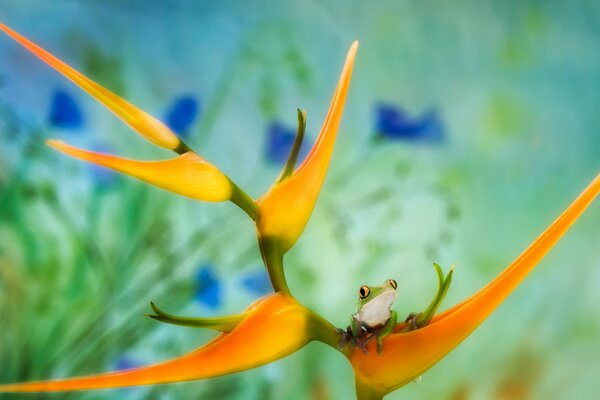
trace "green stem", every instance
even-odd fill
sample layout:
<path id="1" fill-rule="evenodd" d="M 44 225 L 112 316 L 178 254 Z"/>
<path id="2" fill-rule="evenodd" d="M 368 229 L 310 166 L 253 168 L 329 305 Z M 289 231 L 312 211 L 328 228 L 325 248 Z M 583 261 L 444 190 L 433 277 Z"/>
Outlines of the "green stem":
<path id="1" fill-rule="evenodd" d="M 273 287 L 276 292 L 280 292 L 286 295 L 291 296 L 291 295 L 285 276 L 283 268 L 283 254 L 279 247 L 278 241 L 275 239 L 267 237 L 261 238 L 259 235 L 259 246 L 263 260 L 268 272 Z"/>
<path id="2" fill-rule="evenodd" d="M 316 340 L 328 345 L 333 348 L 339 351 L 348 358 L 352 350 L 350 343 L 346 343 L 343 348 L 339 347 L 342 337 L 342 333 L 337 329 L 328 321 L 319 315 L 311 311 L 309 319 L 309 333 L 312 340 Z"/>
<path id="3" fill-rule="evenodd" d="M 232 186 L 232 190 L 231 201 L 239 207 L 254 221 L 256 221 L 258 214 L 258 207 L 255 201 L 245 192 L 233 182 L 230 180 Z"/>
<path id="4" fill-rule="evenodd" d="M 145 314 L 145 315 L 158 321 L 182 326 L 211 329 L 223 332 L 231 332 L 240 322 L 244 318 L 244 314 L 234 315 L 222 317 L 208 318 L 183 317 L 170 314 L 163 311 L 151 301 L 151 307 L 156 314 Z"/>
<path id="5" fill-rule="evenodd" d="M 306 110 L 297 109 L 298 117 L 298 126 L 296 135 L 295 140 L 291 149 L 289 153 L 288 158 L 276 182 L 276 184 L 286 179 L 291 176 L 294 170 L 301 148 L 305 132 L 306 126 Z"/>
<path id="6" fill-rule="evenodd" d="M 438 290 L 435 297 L 427 308 L 417 320 L 417 327 L 423 327 L 429 324 L 444 299 L 452 280 L 453 270 L 452 267 L 445 278 L 441 268 L 437 263 L 434 263 L 434 267 L 435 267 L 438 278 Z"/>
<path id="7" fill-rule="evenodd" d="M 232 192 L 230 200 L 239 207 L 254 221 L 257 219 L 258 213 L 258 207 L 255 201 L 229 178 L 228 179 L 232 187 Z M 187 152 L 196 152 L 181 140 L 179 144 L 173 151 L 181 155 Z"/>
<path id="8" fill-rule="evenodd" d="M 179 145 L 175 148 L 172 150 L 175 152 L 180 155 L 181 155 L 187 152 L 192 151 L 192 149 L 180 139 L 180 141 Z"/>

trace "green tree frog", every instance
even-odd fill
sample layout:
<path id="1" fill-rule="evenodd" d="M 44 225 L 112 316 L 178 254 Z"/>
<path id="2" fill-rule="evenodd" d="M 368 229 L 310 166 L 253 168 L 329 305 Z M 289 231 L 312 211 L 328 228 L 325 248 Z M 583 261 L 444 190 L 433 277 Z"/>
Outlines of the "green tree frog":
<path id="1" fill-rule="evenodd" d="M 396 289 L 397 285 L 396 281 L 392 279 L 387 279 L 382 286 L 360 286 L 356 313 L 352 314 L 350 325 L 343 334 L 340 345 L 342 348 L 348 340 L 366 352 L 366 345 L 369 340 L 376 337 L 377 343 L 377 351 L 381 353 L 383 346 L 382 340 L 393 331 L 397 321 L 397 312 L 390 309 L 396 299 L 397 295 Z"/>
<path id="2" fill-rule="evenodd" d="M 383 348 L 383 339 L 394 331 L 397 323 L 397 313 L 391 308 L 397 296 L 397 284 L 395 280 L 387 279 L 382 286 L 360 286 L 358 296 L 357 312 L 351 315 L 351 322 L 346 331 L 339 329 L 340 339 L 339 347 L 344 348 L 348 342 L 366 352 L 366 346 L 369 340 L 375 338 L 377 342 L 377 352 L 381 352 Z M 398 329 L 403 332 L 421 328 L 428 325 L 442 302 L 451 283 L 454 268 L 453 266 L 445 277 L 442 270 L 438 263 L 433 263 L 438 279 L 438 289 L 435 296 L 427 308 L 422 313 L 410 313 L 405 320 L 406 324 Z"/>

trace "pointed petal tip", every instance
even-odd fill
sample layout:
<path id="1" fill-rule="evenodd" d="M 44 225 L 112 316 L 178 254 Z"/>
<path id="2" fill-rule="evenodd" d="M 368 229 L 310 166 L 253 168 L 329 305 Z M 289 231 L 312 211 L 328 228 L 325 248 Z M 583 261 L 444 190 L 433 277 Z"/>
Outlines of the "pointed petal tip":
<path id="1" fill-rule="evenodd" d="M 0 30 L 6 34 L 30 52 L 85 91 L 99 102 L 143 137 L 155 145 L 172 150 L 176 149 L 181 143 L 178 137 L 164 124 L 155 118 L 104 87 L 100 85 L 27 38 L 0 22 Z"/>
<path id="2" fill-rule="evenodd" d="M 430 324 L 422 328 L 408 332 L 397 331 L 385 338 L 383 354 L 375 355 L 375 343 L 370 343 L 368 348 L 371 355 L 366 355 L 356 349 L 349 357 L 357 375 L 357 380 L 372 387 L 380 388 L 384 393 L 388 393 L 410 382 L 417 376 L 423 373 L 456 347 L 484 321 L 512 292 L 570 228 L 600 193 L 600 174 L 598 174 L 573 202 L 535 241 L 502 272 L 486 286 L 466 300 L 435 316 Z"/>
<path id="3" fill-rule="evenodd" d="M 349 88 L 358 45 L 358 41 L 354 41 L 349 49 L 324 122 L 318 137 L 311 150 L 302 163 L 289 178 L 275 183 L 258 201 L 260 210 L 257 226 L 259 233 L 262 237 L 273 237 L 279 241 L 280 250 L 285 253 L 290 249 L 299 237 L 307 223 L 316 202 L 327 173 L 342 116 L 347 94 Z"/>
<path id="4" fill-rule="evenodd" d="M 60 380 L 29 382 L 9 384 L 0 384 L 0 393 L 15 392 L 57 392 L 125 387 L 180 382 L 210 378 L 243 371 L 263 365 L 285 357 L 304 347 L 310 341 L 307 329 L 308 323 L 308 311 L 292 299 L 280 294 L 272 294 L 256 302 L 248 308 L 243 319 L 231 332 L 222 334 L 206 344 L 182 356 L 165 361 L 161 363 L 124 370 L 95 375 L 69 378 Z"/>
<path id="5" fill-rule="evenodd" d="M 45 141 L 46 145 L 56 150 L 61 150 L 62 147 L 67 146 L 68 146 L 64 141 L 57 139 L 46 139 Z"/>
<path id="6" fill-rule="evenodd" d="M 233 187 L 230 180 L 215 167 L 194 153 L 188 152 L 171 159 L 156 161 L 143 161 L 133 160 L 81 149 L 70 145 L 60 140 L 52 139 L 45 141 L 49 146 L 70 156 L 126 174 L 171 192 L 202 201 L 217 202 L 231 199 Z"/>

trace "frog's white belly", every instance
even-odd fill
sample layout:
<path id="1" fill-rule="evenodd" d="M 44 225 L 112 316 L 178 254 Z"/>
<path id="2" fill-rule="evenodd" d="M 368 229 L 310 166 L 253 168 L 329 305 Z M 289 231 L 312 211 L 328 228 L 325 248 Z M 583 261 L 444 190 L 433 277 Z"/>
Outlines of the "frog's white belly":
<path id="1" fill-rule="evenodd" d="M 391 316 L 390 308 L 396 297 L 395 291 L 390 291 L 380 295 L 375 299 L 364 305 L 358 313 L 358 318 L 361 322 L 369 327 L 373 328 L 385 325 Z"/>

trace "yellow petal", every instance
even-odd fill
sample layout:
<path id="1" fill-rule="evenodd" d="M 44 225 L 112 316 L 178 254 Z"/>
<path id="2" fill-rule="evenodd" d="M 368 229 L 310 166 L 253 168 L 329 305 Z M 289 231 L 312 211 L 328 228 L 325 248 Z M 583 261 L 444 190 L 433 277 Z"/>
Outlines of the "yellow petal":
<path id="1" fill-rule="evenodd" d="M 229 200 L 232 194 L 232 185 L 228 178 L 215 167 L 194 153 L 188 152 L 172 159 L 157 161 L 143 161 L 131 160 L 109 155 L 97 153 L 76 148 L 57 140 L 48 140 L 47 144 L 52 147 L 71 156 L 121 172 L 175 193 L 200 200 L 214 202 Z"/>
<path id="2" fill-rule="evenodd" d="M 466 301 L 435 317 L 428 326 L 411 332 L 392 334 L 385 339 L 383 353 L 378 355 L 374 346 L 370 346 L 370 354 L 365 355 L 360 351 L 355 351 L 349 356 L 356 373 L 358 386 L 368 387 L 380 394 L 385 394 L 412 381 L 426 371 L 458 345 L 490 315 L 550 250 L 600 192 L 600 174 L 580 195 L 519 257 L 488 285 Z"/>
<path id="3" fill-rule="evenodd" d="M 157 364 L 128 370 L 60 380 L 30 382 L 0 385 L 0 392 L 39 392 L 84 390 L 133 386 L 178 382 L 216 377 L 253 368 L 284 357 L 296 351 L 309 342 L 306 334 L 307 310 L 292 299 L 281 294 L 274 294 L 261 300 L 247 310 L 246 316 L 232 332 L 222 334 L 211 342 L 183 356 Z"/>
<path id="4" fill-rule="evenodd" d="M 263 237 L 271 237 L 279 239 L 281 249 L 285 252 L 293 245 L 302 232 L 311 214 L 317 199 L 326 174 L 333 150 L 351 77 L 358 42 L 354 42 L 349 51 L 326 118 L 316 142 L 303 163 L 294 173 L 291 177 L 275 185 L 258 201 L 259 207 L 259 216 L 257 220 L 258 233 Z"/>
<path id="5" fill-rule="evenodd" d="M 26 38 L 0 22 L 0 29 L 28 50 L 76 84 L 101 103 L 138 133 L 151 142 L 159 146 L 169 149 L 175 149 L 179 147 L 181 143 L 177 136 L 166 126 L 156 119 L 105 88 L 99 85 Z"/>

